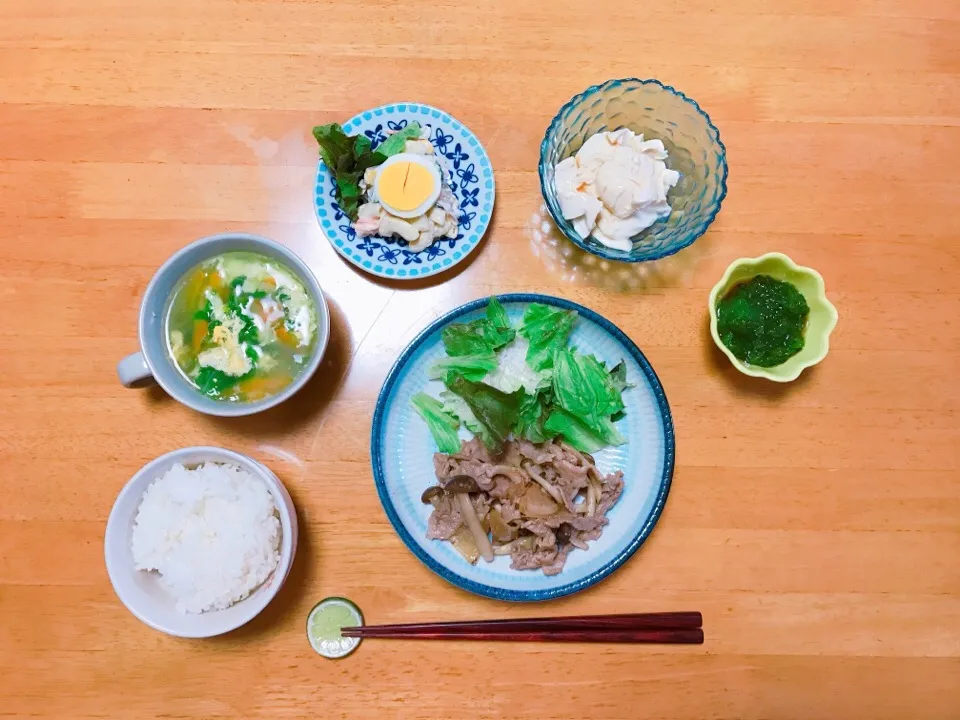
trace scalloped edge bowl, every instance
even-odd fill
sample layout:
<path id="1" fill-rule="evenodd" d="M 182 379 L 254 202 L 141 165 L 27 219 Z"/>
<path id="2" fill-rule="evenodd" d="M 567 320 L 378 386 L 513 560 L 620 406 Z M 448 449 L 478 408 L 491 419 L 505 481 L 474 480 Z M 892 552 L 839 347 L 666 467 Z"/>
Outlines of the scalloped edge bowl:
<path id="1" fill-rule="evenodd" d="M 710 316 L 710 331 L 714 342 L 738 370 L 748 376 L 763 378 L 776 382 L 789 382 L 795 380 L 803 370 L 820 363 L 829 352 L 829 338 L 838 321 L 839 316 L 836 308 L 827 298 L 823 278 L 815 269 L 798 265 L 787 255 L 777 252 L 771 252 L 755 258 L 739 258 L 729 265 L 720 280 L 710 291 L 708 305 Z M 767 368 L 749 365 L 737 359 L 723 343 L 718 334 L 716 308 L 718 299 L 723 297 L 733 286 L 761 274 L 765 274 L 792 284 L 803 294 L 810 308 L 803 350 L 779 365 Z"/>

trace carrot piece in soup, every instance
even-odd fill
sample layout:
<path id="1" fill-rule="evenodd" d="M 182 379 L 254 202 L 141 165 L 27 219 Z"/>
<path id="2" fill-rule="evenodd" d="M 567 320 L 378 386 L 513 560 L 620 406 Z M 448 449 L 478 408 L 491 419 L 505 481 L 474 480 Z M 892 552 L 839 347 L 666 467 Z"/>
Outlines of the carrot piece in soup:
<path id="1" fill-rule="evenodd" d="M 184 286 L 183 293 L 189 307 L 198 309 L 203 307 L 205 300 L 206 272 L 199 268 L 191 274 Z"/>
<path id="2" fill-rule="evenodd" d="M 194 353 L 198 353 L 209 330 L 209 326 L 207 321 L 198 319 L 193 321 L 193 332 L 191 342 Z"/>
<path id="3" fill-rule="evenodd" d="M 257 376 L 241 381 L 238 385 L 238 389 L 244 398 L 249 401 L 261 399 L 280 390 L 288 384 L 293 379 L 288 375 L 281 373 L 282 374 L 263 376 Z"/>
<path id="4" fill-rule="evenodd" d="M 261 300 L 254 300 L 250 306 L 249 311 L 260 318 L 266 326 L 269 314 L 260 301 Z"/>
<path id="5" fill-rule="evenodd" d="M 275 392 L 282 389 L 292 382 L 292 377 L 285 373 L 277 373 L 266 378 L 268 386 L 269 392 Z"/>
<path id="6" fill-rule="evenodd" d="M 247 400 L 255 400 L 264 397 L 266 393 L 265 382 L 265 378 L 261 376 L 255 376 L 242 381 L 238 383 L 237 388 L 241 396 Z"/>
<path id="7" fill-rule="evenodd" d="M 297 335 L 286 328 L 284 324 L 281 322 L 275 326 L 275 334 L 280 342 L 292 348 L 298 347 L 300 343 Z"/>
<path id="8" fill-rule="evenodd" d="M 218 270 L 215 269 L 208 272 L 206 278 L 208 288 L 214 291 L 220 298 L 226 300 L 228 293 L 228 289 L 223 279 Z"/>

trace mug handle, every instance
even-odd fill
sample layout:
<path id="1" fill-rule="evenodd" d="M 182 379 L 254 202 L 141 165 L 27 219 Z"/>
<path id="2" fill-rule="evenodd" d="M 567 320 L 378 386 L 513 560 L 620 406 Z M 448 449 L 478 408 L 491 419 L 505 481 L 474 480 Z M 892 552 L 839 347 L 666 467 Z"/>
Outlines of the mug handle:
<path id="1" fill-rule="evenodd" d="M 156 383 L 141 351 L 127 356 L 120 361 L 117 366 L 117 373 L 121 383 L 128 388 L 136 388 L 154 384 Z"/>

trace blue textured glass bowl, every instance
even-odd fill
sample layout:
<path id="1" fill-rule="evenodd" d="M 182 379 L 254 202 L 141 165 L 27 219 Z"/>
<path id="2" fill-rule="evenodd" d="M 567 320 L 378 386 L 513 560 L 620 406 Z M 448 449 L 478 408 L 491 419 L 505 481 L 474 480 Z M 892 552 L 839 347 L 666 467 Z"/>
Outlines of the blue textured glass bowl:
<path id="1" fill-rule="evenodd" d="M 726 193 L 727 166 L 725 149 L 718 130 L 697 103 L 672 87 L 653 80 L 630 79 L 611 80 L 592 87 L 574 97 L 562 107 L 549 126 L 541 145 L 539 171 L 542 192 L 551 216 L 562 232 L 574 243 L 587 252 L 609 260 L 628 262 L 650 261 L 673 254 L 690 245 L 705 232 L 716 216 Z M 592 238 L 582 238 L 562 215 L 557 198 L 554 176 L 555 164 L 575 153 L 589 137 L 597 133 L 623 127 L 645 135 L 645 139 L 660 139 L 669 153 L 668 167 L 681 173 L 680 181 L 667 195 L 673 213 L 632 238 L 633 247 L 630 252 L 611 249 Z"/>

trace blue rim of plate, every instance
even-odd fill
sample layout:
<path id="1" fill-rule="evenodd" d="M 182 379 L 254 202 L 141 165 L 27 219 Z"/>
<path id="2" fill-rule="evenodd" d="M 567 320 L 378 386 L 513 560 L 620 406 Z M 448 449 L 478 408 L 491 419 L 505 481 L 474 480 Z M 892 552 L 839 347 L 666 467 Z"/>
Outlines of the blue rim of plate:
<path id="1" fill-rule="evenodd" d="M 655 261 L 673 255 L 690 246 L 708 230 L 718 215 L 728 191 L 727 185 L 728 167 L 726 160 L 726 148 L 721 138 L 719 128 L 714 124 L 709 115 L 696 100 L 677 89 L 654 78 L 646 79 L 631 77 L 606 81 L 592 86 L 574 96 L 558 110 L 548 127 L 540 144 L 540 159 L 538 163 L 538 171 L 542 197 L 555 224 L 564 236 L 585 252 L 610 261 L 634 263 Z M 543 159 L 546 151 L 547 141 L 561 117 L 568 109 L 599 91 L 627 83 L 638 83 L 646 85 L 655 85 L 689 103 L 705 120 L 707 124 L 716 134 L 716 141 L 719 147 L 723 170 L 720 180 L 720 192 L 714 209 L 695 232 L 691 232 L 687 240 L 669 248 L 664 252 L 646 257 L 637 257 L 630 253 L 613 250 L 590 238 L 582 238 L 576 233 L 567 232 L 559 221 L 547 198 Z"/>
<path id="2" fill-rule="evenodd" d="M 343 258 L 367 273 L 391 280 L 412 280 L 431 276 L 448 270 L 464 260 L 479 245 L 491 222 L 495 198 L 495 181 L 492 165 L 482 143 L 467 126 L 442 110 L 420 103 L 402 102 L 385 105 L 361 112 L 342 125 L 347 134 L 360 130 L 377 145 L 383 141 L 385 129 L 396 129 L 412 119 L 431 126 L 431 140 L 437 152 L 446 159 L 448 175 L 460 206 L 460 232 L 455 239 L 438 239 L 433 245 L 418 253 L 407 251 L 405 241 L 379 237 L 357 238 L 347 218 L 334 200 L 332 180 L 322 160 L 318 161 L 314 197 L 315 214 L 328 241 Z M 363 127 L 381 120 L 372 129 Z"/>
<path id="3" fill-rule="evenodd" d="M 395 363 L 387 377 L 378 397 L 371 427 L 371 459 L 376 487 L 381 503 L 395 531 L 410 551 L 427 567 L 452 585 L 484 597 L 513 602 L 532 602 L 554 599 L 581 591 L 601 581 L 618 569 L 634 554 L 649 536 L 659 519 L 671 486 L 675 460 L 675 436 L 671 412 L 659 379 L 649 362 L 633 341 L 614 324 L 594 311 L 569 300 L 533 293 L 496 294 L 501 303 L 536 302 L 574 311 L 606 331 L 622 344 L 641 368 L 655 396 L 664 431 L 664 461 L 659 490 L 649 516 L 631 541 L 605 566 L 570 584 L 543 590 L 509 590 L 469 580 L 451 571 L 425 553 L 403 524 L 390 498 L 385 484 L 381 441 L 386 403 L 408 361 L 425 341 L 436 331 L 460 317 L 488 305 L 490 296 L 466 303 L 435 320 L 410 343 Z"/>

